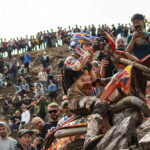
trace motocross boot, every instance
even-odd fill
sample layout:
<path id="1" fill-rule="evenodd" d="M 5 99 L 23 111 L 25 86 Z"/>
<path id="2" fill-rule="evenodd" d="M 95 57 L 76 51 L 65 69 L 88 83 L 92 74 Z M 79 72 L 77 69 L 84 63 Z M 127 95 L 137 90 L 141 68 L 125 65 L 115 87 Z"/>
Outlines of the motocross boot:
<path id="1" fill-rule="evenodd" d="M 102 123 L 103 119 L 101 115 L 97 114 L 93 114 L 89 115 L 87 119 L 88 123 L 87 129 L 87 133 L 85 137 L 85 139 L 84 146 L 85 150 L 91 150 L 103 136 L 104 135 L 98 135 L 100 130 L 102 126 Z"/>

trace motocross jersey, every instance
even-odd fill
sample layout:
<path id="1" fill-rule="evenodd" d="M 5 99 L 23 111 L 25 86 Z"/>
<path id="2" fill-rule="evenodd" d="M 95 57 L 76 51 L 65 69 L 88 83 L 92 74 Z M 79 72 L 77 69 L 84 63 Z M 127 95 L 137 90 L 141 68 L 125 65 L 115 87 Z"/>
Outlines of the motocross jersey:
<path id="1" fill-rule="evenodd" d="M 70 70 L 75 71 L 75 73 L 79 71 L 82 71 L 81 75 L 80 75 L 68 90 L 67 95 L 68 93 L 68 98 L 70 98 L 76 96 L 86 96 L 84 95 L 89 96 L 91 95 L 91 90 L 92 86 L 91 84 L 93 81 L 92 76 L 94 76 L 94 74 L 92 72 L 85 68 L 86 64 L 88 61 L 89 57 L 86 55 L 79 57 L 78 59 L 73 56 L 69 56 L 65 61 L 65 67 L 68 69 L 72 69 Z"/>

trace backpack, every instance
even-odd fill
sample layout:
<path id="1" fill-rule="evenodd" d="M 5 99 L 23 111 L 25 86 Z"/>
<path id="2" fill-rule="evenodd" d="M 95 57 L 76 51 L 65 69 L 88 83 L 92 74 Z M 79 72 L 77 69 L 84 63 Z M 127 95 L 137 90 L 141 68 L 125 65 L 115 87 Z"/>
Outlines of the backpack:
<path id="1" fill-rule="evenodd" d="M 62 67 L 61 72 L 61 83 L 65 94 L 67 95 L 67 92 L 68 90 L 77 79 L 82 75 L 83 71 L 74 71 L 65 67 Z"/>

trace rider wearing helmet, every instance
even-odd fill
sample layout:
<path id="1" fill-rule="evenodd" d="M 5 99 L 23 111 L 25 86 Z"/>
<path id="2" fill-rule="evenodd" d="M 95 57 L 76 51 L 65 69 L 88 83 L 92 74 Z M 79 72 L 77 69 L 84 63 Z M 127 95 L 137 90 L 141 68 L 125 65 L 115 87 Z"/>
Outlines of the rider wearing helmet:
<path id="1" fill-rule="evenodd" d="M 91 47 L 93 46 L 96 41 L 96 37 L 87 34 L 83 34 L 77 33 L 72 37 L 70 44 L 70 48 L 73 52 L 72 56 L 67 57 L 64 63 L 64 68 L 71 71 L 72 72 L 70 85 L 68 89 L 67 88 L 67 93 L 69 104 L 68 103 L 69 110 L 76 114 L 84 115 L 88 115 L 88 120 L 87 133 L 85 139 L 85 144 L 84 142 L 85 149 L 89 149 L 89 146 L 99 139 L 98 135 L 102 126 L 103 119 L 106 115 L 108 111 L 108 104 L 105 102 L 97 98 L 91 96 L 91 89 L 93 85 L 96 85 L 110 81 L 108 80 L 97 79 L 93 71 L 92 72 L 92 67 L 91 62 L 93 58 L 94 51 Z"/>

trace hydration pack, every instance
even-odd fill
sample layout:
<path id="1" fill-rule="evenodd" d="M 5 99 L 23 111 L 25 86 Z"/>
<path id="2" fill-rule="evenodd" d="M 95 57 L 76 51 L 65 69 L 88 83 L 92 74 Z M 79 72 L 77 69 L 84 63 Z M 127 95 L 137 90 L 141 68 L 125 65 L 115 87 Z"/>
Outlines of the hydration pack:
<path id="1" fill-rule="evenodd" d="M 61 81 L 63 89 L 65 94 L 67 95 L 67 92 L 68 90 L 77 79 L 82 75 L 83 71 L 74 71 L 65 67 L 62 67 L 61 72 Z"/>

